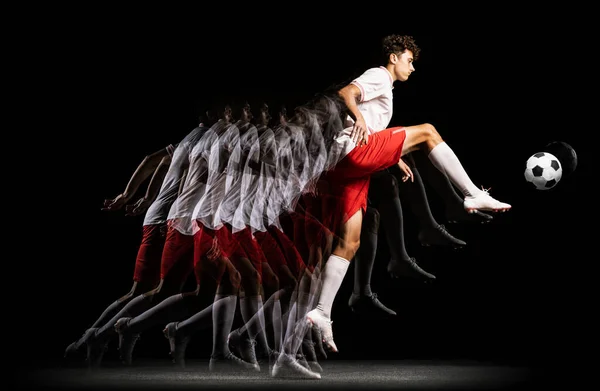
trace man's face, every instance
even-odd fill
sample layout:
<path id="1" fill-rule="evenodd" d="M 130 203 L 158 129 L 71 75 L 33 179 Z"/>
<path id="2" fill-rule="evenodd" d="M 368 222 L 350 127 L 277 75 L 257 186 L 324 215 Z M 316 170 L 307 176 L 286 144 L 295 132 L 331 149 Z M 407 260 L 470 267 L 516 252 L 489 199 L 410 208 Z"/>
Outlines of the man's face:
<path id="1" fill-rule="evenodd" d="M 226 123 L 231 123 L 233 122 L 232 111 L 231 107 L 228 104 L 224 109 L 224 114 L 223 118 Z"/>
<path id="2" fill-rule="evenodd" d="M 287 111 L 284 109 L 282 109 L 279 113 L 279 120 L 280 124 L 285 125 L 287 122 Z"/>
<path id="3" fill-rule="evenodd" d="M 395 54 L 390 55 L 390 60 L 394 65 L 393 72 L 397 80 L 402 81 L 406 81 L 409 77 L 411 73 L 415 71 L 413 64 L 413 60 L 414 60 L 412 51 L 406 50 L 399 55 Z"/>
<path id="4" fill-rule="evenodd" d="M 261 109 L 261 113 L 260 118 L 262 124 L 264 125 L 268 125 L 268 124 L 271 119 L 271 117 L 269 113 L 268 106 L 264 105 Z"/>
<path id="5" fill-rule="evenodd" d="M 246 122 L 250 122 L 252 119 L 253 118 L 250 107 L 247 103 L 242 109 L 241 120 Z"/>

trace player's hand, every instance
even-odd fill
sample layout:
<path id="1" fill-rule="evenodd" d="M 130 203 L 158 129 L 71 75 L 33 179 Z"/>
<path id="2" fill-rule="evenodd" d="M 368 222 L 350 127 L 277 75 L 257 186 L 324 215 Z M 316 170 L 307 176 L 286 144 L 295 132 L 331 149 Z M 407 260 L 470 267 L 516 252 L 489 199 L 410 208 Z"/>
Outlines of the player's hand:
<path id="1" fill-rule="evenodd" d="M 363 118 L 357 118 L 356 122 L 355 122 L 350 136 L 354 143 L 358 146 L 366 145 L 368 142 L 368 128 Z"/>
<path id="2" fill-rule="evenodd" d="M 152 203 L 144 197 L 142 197 L 137 201 L 133 204 L 127 205 L 125 206 L 126 216 L 137 216 L 142 214 L 146 212 L 149 207 Z"/>
<path id="3" fill-rule="evenodd" d="M 118 194 L 115 198 L 111 199 L 105 199 L 104 201 L 103 208 L 100 210 L 107 211 L 111 211 L 120 210 L 125 204 L 128 200 L 123 194 Z"/>
<path id="4" fill-rule="evenodd" d="M 398 164 L 398 165 L 403 174 L 402 178 L 401 178 L 403 182 L 407 182 L 410 178 L 411 182 L 414 182 L 414 176 L 411 169 L 410 168 L 401 158 Z"/>
<path id="5" fill-rule="evenodd" d="M 207 251 L 206 255 L 208 260 L 212 262 L 214 261 L 221 256 L 221 250 L 219 246 L 217 238 L 215 237 L 212 242 L 211 248 Z"/>

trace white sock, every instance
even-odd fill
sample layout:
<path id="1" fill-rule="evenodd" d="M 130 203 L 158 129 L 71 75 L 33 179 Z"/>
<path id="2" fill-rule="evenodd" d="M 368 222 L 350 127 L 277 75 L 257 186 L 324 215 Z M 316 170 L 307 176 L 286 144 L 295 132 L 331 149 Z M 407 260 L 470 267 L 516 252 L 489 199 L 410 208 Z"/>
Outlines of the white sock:
<path id="1" fill-rule="evenodd" d="M 341 285 L 350 264 L 350 261 L 335 255 L 330 255 L 324 266 L 321 278 L 322 278 L 322 286 L 321 291 L 316 308 L 327 318 L 330 319 L 331 315 L 331 311 L 334 299 Z"/>
<path id="2" fill-rule="evenodd" d="M 467 174 L 458 158 L 446 142 L 442 142 L 433 148 L 428 157 L 436 168 L 446 175 L 454 185 L 458 187 L 465 197 L 478 195 L 482 191 L 476 187 Z"/>

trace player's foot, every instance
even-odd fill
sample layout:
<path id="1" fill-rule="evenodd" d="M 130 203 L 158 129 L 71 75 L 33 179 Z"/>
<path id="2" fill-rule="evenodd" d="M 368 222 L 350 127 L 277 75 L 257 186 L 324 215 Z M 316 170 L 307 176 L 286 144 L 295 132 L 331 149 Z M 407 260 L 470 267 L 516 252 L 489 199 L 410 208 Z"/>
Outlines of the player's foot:
<path id="1" fill-rule="evenodd" d="M 506 203 L 501 202 L 493 198 L 489 194 L 489 189 L 484 189 L 477 194 L 473 196 L 469 196 L 465 197 L 464 202 L 464 208 L 467 212 L 472 213 L 475 211 L 484 211 L 503 212 L 507 211 L 511 209 L 511 205 Z"/>
<path id="2" fill-rule="evenodd" d="M 460 203 L 455 206 L 450 206 L 446 208 L 445 213 L 445 217 L 448 222 L 452 224 L 461 223 L 478 223 L 485 224 L 490 222 L 493 220 L 493 216 L 489 214 L 476 210 L 471 212 L 467 212 L 464 207 L 464 203 Z"/>
<path id="3" fill-rule="evenodd" d="M 274 365 L 271 374 L 272 377 L 280 378 L 289 377 L 309 379 L 313 379 L 317 380 L 321 378 L 321 375 L 310 370 L 304 367 L 295 359 L 288 354 L 282 353 Z"/>
<path id="4" fill-rule="evenodd" d="M 333 338 L 332 325 L 332 321 L 328 318 L 323 315 L 319 310 L 315 309 L 310 311 L 306 314 L 306 319 L 308 320 L 310 327 L 316 327 L 320 330 L 322 337 L 323 342 L 330 350 L 334 352 L 338 352 L 337 346 L 335 344 Z"/>
<path id="5" fill-rule="evenodd" d="M 418 238 L 422 246 L 451 246 L 454 248 L 459 248 L 464 246 L 467 244 L 462 240 L 458 239 L 453 236 L 448 232 L 443 224 L 436 227 L 429 227 L 421 230 L 418 235 Z"/>
<path id="6" fill-rule="evenodd" d="M 229 348 L 233 354 L 239 357 L 243 360 L 254 365 L 259 366 L 258 361 L 256 355 L 256 340 L 248 338 L 247 334 L 242 335 L 238 328 L 229 334 L 228 339 L 228 344 Z"/>
<path id="7" fill-rule="evenodd" d="M 415 258 L 412 257 L 407 260 L 396 261 L 394 258 L 390 260 L 387 266 L 387 270 L 393 278 L 408 277 L 424 281 L 431 281 L 437 279 L 434 275 L 423 270 L 417 263 Z"/>
<path id="8" fill-rule="evenodd" d="M 260 371 L 259 366 L 254 364 L 249 363 L 236 356 L 231 352 L 229 352 L 223 356 L 211 356 L 209 364 L 209 370 L 212 372 L 238 372 L 241 370 Z"/>
<path id="9" fill-rule="evenodd" d="M 323 345 L 323 340 L 321 330 L 317 328 L 312 328 L 309 330 L 311 333 L 311 337 L 310 337 L 313 342 L 313 346 L 315 347 L 315 351 L 318 357 L 319 357 L 325 360 L 327 359 L 327 354 Z"/>
<path id="10" fill-rule="evenodd" d="M 86 330 L 82 336 L 76 341 L 69 344 L 65 350 L 64 357 L 66 358 L 73 355 L 77 353 L 84 344 L 86 344 L 88 338 L 90 337 L 91 333 L 95 332 L 96 328 L 92 329 L 90 329 Z"/>
<path id="11" fill-rule="evenodd" d="M 65 348 L 64 358 L 67 358 L 77 353 L 83 343 L 82 341 L 83 337 L 82 338 L 68 345 L 66 349 Z"/>
<path id="12" fill-rule="evenodd" d="M 352 311 L 360 315 L 376 316 L 381 315 L 396 315 L 396 312 L 388 308 L 382 303 L 380 302 L 376 293 L 372 293 L 371 295 L 359 295 L 352 293 L 349 300 L 348 304 Z"/>
<path id="13" fill-rule="evenodd" d="M 310 367 L 306 358 L 304 354 L 300 351 L 301 352 L 296 353 L 296 359 L 300 365 L 304 367 L 305 368 L 310 370 Z"/>
<path id="14" fill-rule="evenodd" d="M 303 339 L 301 347 L 301 351 L 306 359 L 310 369 L 314 372 L 321 373 L 323 370 L 318 361 L 316 353 L 314 346 L 315 344 L 310 338 L 310 333 L 307 333 L 307 336 Z"/>
<path id="15" fill-rule="evenodd" d="M 134 334 L 129 331 L 129 321 L 132 319 L 129 317 L 125 317 L 119 319 L 115 324 L 115 329 L 119 336 L 119 344 L 118 351 L 119 349 L 120 358 L 124 364 L 131 365 L 132 361 L 132 355 L 135 345 L 139 338 L 139 334 Z"/>
<path id="16" fill-rule="evenodd" d="M 269 349 L 268 353 L 261 355 L 257 355 L 257 359 L 259 367 L 260 367 L 261 371 L 265 368 L 269 367 L 269 373 L 271 373 L 273 366 L 277 360 L 278 357 L 280 353 L 277 351 L 269 348 Z"/>
<path id="17" fill-rule="evenodd" d="M 166 325 L 165 330 L 164 328 L 163 333 L 169 342 L 170 348 L 170 354 L 172 358 L 173 363 L 177 366 L 181 368 L 185 368 L 185 353 L 186 349 L 191 337 L 182 333 L 177 331 L 177 322 L 173 322 Z"/>
<path id="18" fill-rule="evenodd" d="M 98 368 L 100 365 L 104 354 L 107 349 L 108 341 L 103 338 L 98 336 L 96 332 L 99 328 L 91 328 L 86 331 L 83 338 L 87 347 L 87 355 L 86 359 L 88 367 L 91 369 Z"/>
<path id="19" fill-rule="evenodd" d="M 65 348 L 64 358 L 66 358 L 74 354 L 78 351 L 80 345 L 79 345 L 78 341 L 77 341 L 68 345 L 66 349 Z"/>

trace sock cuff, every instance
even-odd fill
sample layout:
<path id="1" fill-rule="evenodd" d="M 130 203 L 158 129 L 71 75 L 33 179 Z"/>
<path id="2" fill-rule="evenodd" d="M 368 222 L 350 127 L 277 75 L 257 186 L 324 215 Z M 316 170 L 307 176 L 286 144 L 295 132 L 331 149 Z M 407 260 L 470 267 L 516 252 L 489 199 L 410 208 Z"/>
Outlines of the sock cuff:
<path id="1" fill-rule="evenodd" d="M 331 254 L 326 263 L 333 262 L 333 263 L 342 267 L 348 268 L 350 264 L 350 261 L 342 257 L 335 255 Z"/>
<path id="2" fill-rule="evenodd" d="M 438 153 L 442 153 L 450 149 L 449 145 L 444 141 L 442 141 L 442 142 L 438 144 L 429 152 L 428 156 L 431 157 L 434 152 L 437 154 Z M 437 151 L 437 152 L 434 151 L 438 150 Z"/>

